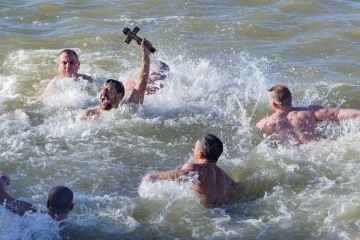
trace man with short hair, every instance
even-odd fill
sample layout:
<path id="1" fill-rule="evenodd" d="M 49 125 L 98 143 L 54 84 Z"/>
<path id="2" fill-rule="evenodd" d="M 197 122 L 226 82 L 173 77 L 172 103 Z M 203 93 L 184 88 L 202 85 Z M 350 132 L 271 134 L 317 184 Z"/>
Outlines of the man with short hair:
<path id="1" fill-rule="evenodd" d="M 80 116 L 80 120 L 85 120 L 94 119 L 99 117 L 102 111 L 108 111 L 114 108 L 116 109 L 120 103 L 124 96 L 125 92 L 124 87 L 122 83 L 118 81 L 113 79 L 108 79 L 104 84 L 101 89 L 99 96 L 100 100 L 100 104 L 97 107 L 84 110 Z M 140 68 L 138 76 L 138 80 L 133 89 L 129 98 L 128 102 L 130 102 L 138 104 L 142 104 L 144 97 L 147 84 L 147 79 L 149 78 L 150 60 L 150 55 L 151 53 L 149 49 L 152 47 L 152 43 L 144 38 L 141 44 L 142 55 L 142 59 Z"/>
<path id="2" fill-rule="evenodd" d="M 43 94 L 48 94 L 52 91 L 55 86 L 57 81 L 62 78 L 73 78 L 76 80 L 81 79 L 85 80 L 89 82 L 93 82 L 93 78 L 87 75 L 78 73 L 78 71 L 80 67 L 80 62 L 78 56 L 75 51 L 74 51 L 70 49 L 65 49 L 60 52 L 58 59 L 57 65 L 59 72 L 59 76 L 54 78 L 54 79 L 49 82 L 43 92 Z"/>
<path id="3" fill-rule="evenodd" d="M 43 92 L 45 96 L 51 92 L 56 85 L 56 81 L 62 78 L 74 78 L 75 80 L 82 79 L 88 81 L 89 83 L 93 82 L 93 78 L 85 74 L 78 73 L 80 66 L 80 61 L 75 51 L 71 49 L 65 49 L 60 52 L 58 59 L 57 65 L 59 72 L 59 76 L 50 81 L 47 85 Z M 167 64 L 161 61 L 157 61 L 150 64 L 150 70 L 149 77 L 147 81 L 148 85 L 146 88 L 146 93 L 151 94 L 155 93 L 158 89 L 163 87 L 163 84 L 158 85 L 156 82 L 159 80 L 164 80 L 168 75 L 170 68 Z M 129 78 L 124 81 L 124 87 L 127 92 L 131 92 L 135 87 L 137 81 L 133 78 Z M 140 67 L 139 71 L 139 75 L 141 70 Z"/>
<path id="4" fill-rule="evenodd" d="M 67 219 L 69 213 L 73 210 L 74 206 L 73 199 L 73 192 L 68 188 L 64 186 L 56 186 L 49 191 L 47 203 L 46 205 L 48 209 L 48 213 L 53 219 L 57 221 L 61 221 Z"/>
<path id="5" fill-rule="evenodd" d="M 82 78 L 84 80 L 88 80 L 86 81 L 92 82 L 93 80 L 90 76 L 83 74 L 78 73 L 78 71 L 80 67 L 80 62 L 78 56 L 75 51 L 74 51 L 70 49 L 64 49 L 59 55 L 58 61 L 57 65 L 59 70 L 59 76 L 60 78 L 69 77 L 73 77 L 76 79 Z"/>
<path id="6" fill-rule="evenodd" d="M 49 191 L 48 198 L 46 205 L 48 211 L 47 213 L 56 221 L 60 222 L 59 226 L 62 227 L 66 222 L 67 217 L 74 207 L 73 198 L 73 192 L 69 188 L 62 186 L 56 186 Z M 25 201 L 18 200 L 9 195 L 5 190 L 5 186 L 10 184 L 10 177 L 5 173 L 0 171 L 0 204 L 15 214 L 22 216 L 27 212 L 37 212 L 37 209 L 31 204 Z"/>
<path id="7" fill-rule="evenodd" d="M 200 199 L 200 203 L 204 206 L 209 208 L 223 205 L 230 202 L 235 184 L 235 181 L 216 165 L 218 159 L 222 153 L 223 149 L 223 142 L 215 136 L 211 134 L 207 134 L 203 136 L 196 142 L 194 152 L 194 162 L 184 164 L 180 170 L 173 170 L 162 172 L 148 174 L 143 178 L 142 183 L 145 182 L 160 180 L 166 180 L 189 181 L 191 187 L 195 192 L 196 196 Z M 197 181 L 190 178 L 195 174 L 199 175 Z"/>
<path id="8" fill-rule="evenodd" d="M 360 116 L 360 111 L 356 109 L 332 108 L 327 108 L 317 105 L 311 105 L 307 107 L 292 107 L 292 94 L 286 85 L 276 85 L 269 89 L 269 96 L 270 106 L 275 112 L 274 114 L 259 121 L 256 126 L 260 129 L 267 135 L 272 135 L 274 140 L 291 145 L 300 145 L 312 141 L 317 140 L 317 136 L 315 130 L 317 122 L 326 120 L 335 121 L 352 118 L 356 118 Z"/>

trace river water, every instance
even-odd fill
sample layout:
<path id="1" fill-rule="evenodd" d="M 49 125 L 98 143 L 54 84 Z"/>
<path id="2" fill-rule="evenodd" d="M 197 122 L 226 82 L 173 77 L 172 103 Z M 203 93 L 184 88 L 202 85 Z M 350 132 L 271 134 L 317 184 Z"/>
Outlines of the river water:
<path id="1" fill-rule="evenodd" d="M 65 185 L 73 190 L 75 207 L 69 218 L 78 239 L 360 239 L 360 148 L 360 120 L 349 120 L 338 123 L 323 122 L 317 125 L 321 140 L 298 147 L 272 149 L 263 140 L 262 134 L 254 127 L 256 122 L 271 113 L 267 98 L 267 89 L 276 83 L 287 84 L 293 92 L 294 105 L 320 104 L 325 106 L 359 108 L 360 72 L 360 2 L 353 0 L 277 0 L 173 1 L 167 0 L 129 1 L 79 0 L 69 1 L 1 0 L 0 5 L 1 50 L 0 55 L 0 153 L 1 170 L 9 173 L 13 179 L 7 191 L 15 197 L 31 202 L 39 209 L 44 210 L 48 192 L 54 185 Z M 192 149 L 198 137 L 206 133 L 214 133 L 224 142 L 225 150 L 218 163 L 234 180 L 246 182 L 246 188 L 238 192 L 234 204 L 209 210 L 201 206 L 186 184 L 163 182 L 139 186 L 142 178 L 148 172 L 170 170 L 192 160 Z M 140 50 L 136 43 L 125 44 L 122 29 L 140 27 L 138 35 L 149 39 L 157 50 L 151 58 L 166 61 L 172 69 L 163 89 L 152 95 L 147 95 L 142 106 L 124 105 L 103 115 L 98 121 L 80 122 L 78 116 L 83 109 L 97 105 L 100 85 L 108 78 L 123 80 L 135 74 L 140 63 Z M 58 236 L 56 226 L 50 224 L 46 216 L 39 214 L 17 217 L 1 207 L 0 212 L 0 239 L 47 239 Z M 66 79 L 58 83 L 57 90 L 47 97 L 40 96 L 46 84 L 58 74 L 56 63 L 58 55 L 63 48 L 72 48 L 78 53 L 81 63 L 80 72 L 93 76 L 96 81 L 92 84 Z"/>

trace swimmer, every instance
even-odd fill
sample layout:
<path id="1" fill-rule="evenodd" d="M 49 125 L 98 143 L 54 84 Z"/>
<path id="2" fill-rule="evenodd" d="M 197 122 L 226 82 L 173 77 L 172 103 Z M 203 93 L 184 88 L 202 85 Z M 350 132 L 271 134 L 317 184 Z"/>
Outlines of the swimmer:
<path id="1" fill-rule="evenodd" d="M 114 108 L 117 109 L 119 105 L 125 94 L 125 90 L 124 85 L 120 82 L 116 80 L 112 79 L 108 79 L 104 84 L 101 89 L 99 96 L 100 103 L 97 107 L 84 110 L 80 115 L 80 120 L 84 121 L 85 120 L 95 119 L 99 117 L 102 111 L 108 111 Z M 148 77 L 149 79 L 150 61 L 150 56 L 151 52 L 149 50 L 152 46 L 151 42 L 144 38 L 140 46 L 142 53 L 142 59 L 137 81 L 132 91 L 128 101 L 130 103 L 142 104 L 143 103 Z"/>
<path id="2" fill-rule="evenodd" d="M 293 145 L 300 145 L 312 141 L 318 140 L 315 130 L 316 124 L 319 121 L 323 121 L 327 120 L 334 121 L 339 121 L 345 119 L 356 118 L 360 116 L 360 111 L 355 109 L 333 108 L 327 108 L 317 105 L 313 105 L 306 107 L 292 107 L 292 96 L 290 90 L 284 85 L 276 85 L 269 89 L 269 99 L 271 108 L 275 111 L 271 116 L 264 118 L 258 122 L 256 126 L 260 129 L 267 135 L 271 135 L 276 140 L 282 143 L 287 143 Z"/>
<path id="3" fill-rule="evenodd" d="M 203 136 L 196 142 L 194 152 L 194 162 L 184 164 L 180 170 L 173 170 L 155 173 L 149 173 L 142 179 L 142 183 L 147 182 L 153 182 L 159 180 L 166 180 L 189 181 L 191 187 L 203 206 L 210 208 L 220 206 L 229 203 L 231 200 L 234 188 L 236 183 L 232 178 L 225 173 L 222 169 L 217 166 L 217 161 L 223 150 L 223 145 L 220 139 L 210 133 Z M 198 174 L 198 178 L 196 182 L 186 177 L 191 177 L 194 173 Z"/>
<path id="4" fill-rule="evenodd" d="M 65 226 L 67 217 L 74 207 L 73 198 L 73 192 L 69 188 L 62 186 L 56 186 L 49 191 L 48 195 L 48 199 L 46 204 L 47 212 L 51 218 L 58 222 L 61 228 Z M 37 209 L 31 204 L 25 201 L 15 199 L 7 193 L 5 189 L 6 185 L 10 185 L 10 176 L 5 173 L 0 171 L 0 204 L 15 214 L 22 216 L 27 212 L 37 212 Z M 64 233 L 68 230 L 64 227 L 61 233 L 66 234 Z"/>
<path id="5" fill-rule="evenodd" d="M 49 82 L 43 92 L 43 94 L 47 95 L 48 94 L 52 91 L 55 86 L 57 81 L 62 78 L 73 78 L 76 80 L 81 79 L 85 80 L 89 82 L 93 82 L 93 78 L 87 75 L 78 73 L 78 71 L 80 67 L 80 62 L 78 56 L 75 51 L 74 51 L 70 49 L 64 49 L 64 50 L 60 52 L 58 59 L 57 65 L 59 72 L 59 76 L 54 78 L 54 79 Z"/>
<path id="6" fill-rule="evenodd" d="M 85 74 L 78 73 L 80 66 L 80 62 L 78 56 L 74 50 L 68 49 L 64 49 L 59 55 L 57 65 L 59 71 L 59 75 L 49 82 L 43 92 L 44 97 L 52 91 L 56 84 L 56 81 L 62 78 L 73 78 L 76 80 L 80 79 L 85 80 L 91 83 L 94 81 L 92 77 Z M 163 88 L 164 84 L 157 84 L 157 80 L 164 80 L 167 78 L 170 68 L 167 64 L 161 61 L 156 61 L 150 64 L 150 70 L 149 77 L 147 81 L 146 93 L 151 94 L 155 93 L 158 89 Z M 131 92 L 134 88 L 136 84 L 135 77 L 126 79 L 123 83 L 125 88 L 125 92 Z M 139 69 L 139 75 L 141 70 Z"/>

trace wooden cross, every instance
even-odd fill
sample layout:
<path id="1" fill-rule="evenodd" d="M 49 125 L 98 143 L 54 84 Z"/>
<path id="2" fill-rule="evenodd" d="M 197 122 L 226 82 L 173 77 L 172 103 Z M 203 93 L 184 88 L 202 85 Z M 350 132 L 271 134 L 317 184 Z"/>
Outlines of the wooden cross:
<path id="1" fill-rule="evenodd" d="M 141 45 L 142 39 L 136 35 L 140 29 L 136 26 L 135 27 L 132 32 L 129 28 L 124 27 L 126 28 L 123 29 L 123 33 L 128 36 L 125 41 L 125 43 L 129 44 L 133 38 L 139 45 Z M 152 53 L 153 53 L 157 50 L 156 49 L 152 47 L 148 50 Z"/>

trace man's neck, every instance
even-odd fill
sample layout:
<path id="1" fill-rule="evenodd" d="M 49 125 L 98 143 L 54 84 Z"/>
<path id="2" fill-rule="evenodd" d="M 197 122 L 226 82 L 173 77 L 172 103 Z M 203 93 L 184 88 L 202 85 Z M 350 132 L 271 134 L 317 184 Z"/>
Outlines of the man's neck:
<path id="1" fill-rule="evenodd" d="M 293 110 L 293 108 L 291 105 L 290 107 L 282 108 L 277 108 L 276 107 L 275 112 L 280 113 L 284 113 L 289 112 Z"/>
<path id="2" fill-rule="evenodd" d="M 69 76 L 65 76 L 59 75 L 59 78 L 72 78 L 76 80 L 80 77 L 79 76 L 77 73 L 75 73 Z"/>
<path id="3" fill-rule="evenodd" d="M 48 213 L 51 217 L 52 218 L 56 221 L 57 221 L 61 223 L 65 223 L 67 218 L 68 214 L 57 214 L 49 211 Z"/>
<path id="4" fill-rule="evenodd" d="M 203 165 L 215 165 L 218 163 L 211 161 L 210 161 L 207 159 L 202 159 L 200 163 L 198 164 Z"/>

